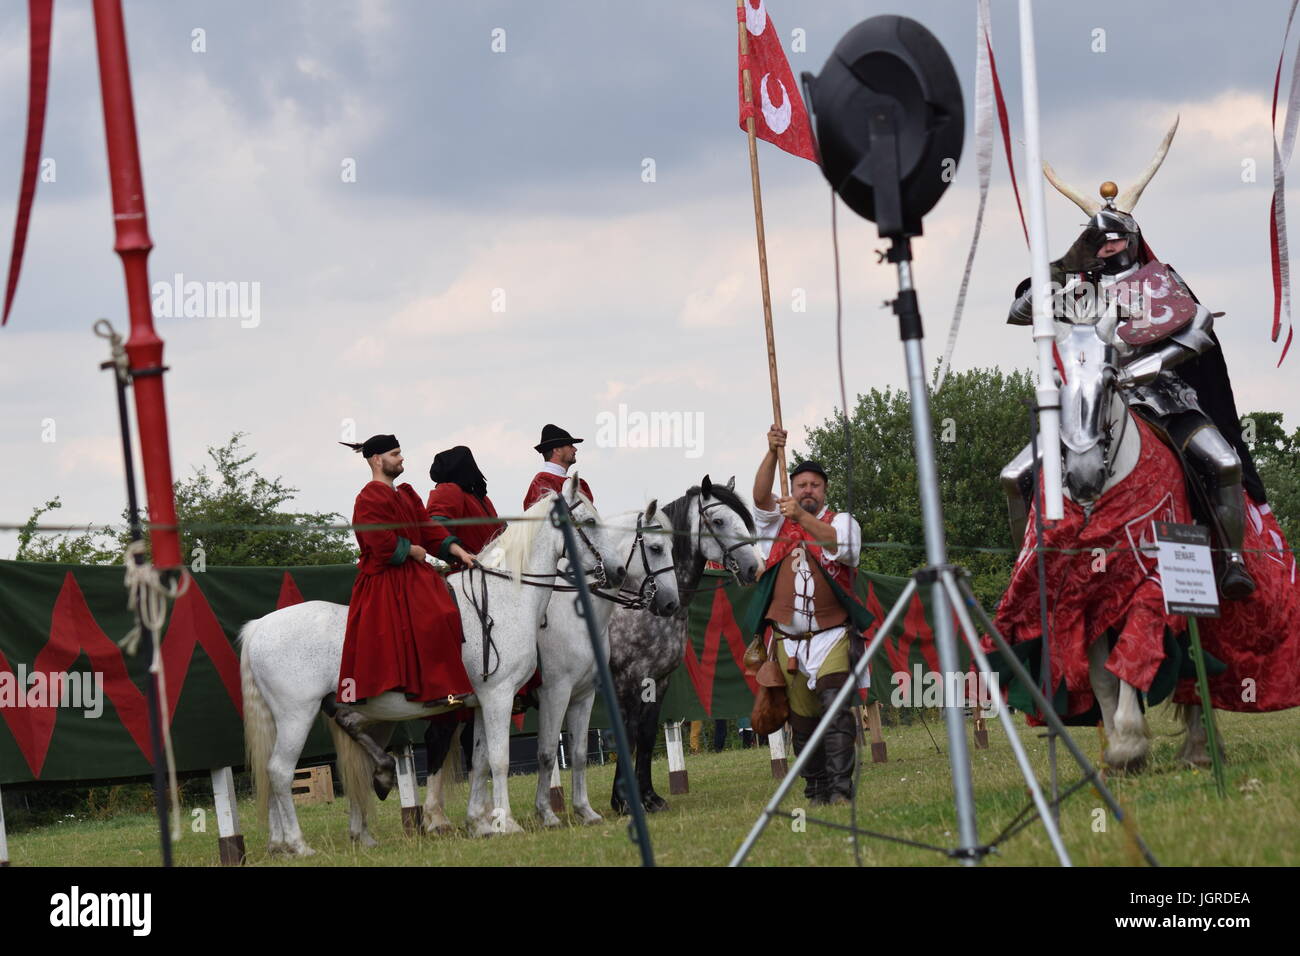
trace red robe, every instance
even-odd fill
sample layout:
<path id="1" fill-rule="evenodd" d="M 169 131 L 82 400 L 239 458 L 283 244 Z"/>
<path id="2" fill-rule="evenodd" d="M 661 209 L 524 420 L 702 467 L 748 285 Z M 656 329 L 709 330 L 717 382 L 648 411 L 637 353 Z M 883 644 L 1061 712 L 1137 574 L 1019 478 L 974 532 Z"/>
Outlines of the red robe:
<path id="1" fill-rule="evenodd" d="M 525 511 L 540 499 L 546 490 L 552 490 L 558 494 L 562 492 L 566 477 L 543 471 L 536 474 L 526 493 L 523 506 Z M 594 498 L 586 481 L 579 478 L 580 490 L 594 505 Z"/>
<path id="2" fill-rule="evenodd" d="M 1178 633 L 1188 629 L 1184 615 L 1166 614 L 1155 557 L 1139 549 L 1151 541 L 1153 520 L 1187 523 L 1193 520 L 1179 464 L 1165 445 L 1139 420 L 1143 447 L 1135 470 L 1101 498 L 1086 523 L 1081 507 L 1067 499 L 1064 519 L 1045 531 L 1049 610 L 1052 620 L 1052 685 L 1064 680 L 1069 694 L 1069 714 L 1087 711 L 1093 703 L 1086 648 L 1111 626 L 1120 633 L 1107 661 L 1107 670 L 1141 690 L 1148 690 L 1164 657 L 1164 628 Z M 1247 601 L 1220 601 L 1220 617 L 1201 619 L 1199 629 L 1204 650 L 1227 666 L 1225 672 L 1208 678 L 1213 707 L 1234 712 L 1274 711 L 1300 705 L 1300 591 L 1295 556 L 1272 515 L 1247 498 L 1243 556 L 1258 588 Z M 1041 636 L 1032 510 L 1023 548 L 997 612 L 996 625 L 1011 644 Z M 1180 703 L 1200 703 L 1194 680 L 1181 679 L 1172 699 Z M 1093 548 L 1102 548 L 1108 557 L 1104 565 L 1098 565 Z M 993 646 L 985 637 L 986 653 Z"/>
<path id="3" fill-rule="evenodd" d="M 438 558 L 449 562 L 453 560 L 448 549 L 452 543 L 458 543 L 466 550 L 475 555 L 480 554 L 486 545 L 504 526 L 503 522 L 458 525 L 447 527 L 436 522 L 438 518 L 452 519 L 495 518 L 498 514 L 487 495 L 481 499 L 466 492 L 456 483 L 448 481 L 440 483 L 430 492 L 426 508 L 427 516 L 435 521 L 431 536 L 436 545 L 431 550 Z"/>
<path id="4" fill-rule="evenodd" d="M 361 556 L 350 602 L 337 699 L 344 703 L 359 702 L 388 691 L 401 690 L 408 699 L 424 703 L 469 694 L 473 690 L 461 658 L 462 634 L 459 613 L 443 581 L 430 564 L 408 557 L 410 545 L 418 544 L 433 552 L 436 545 L 419 497 L 408 483 L 393 488 L 380 481 L 370 481 L 356 498 L 352 521 L 356 525 L 386 524 L 399 526 L 384 530 L 356 530 Z"/>
<path id="5" fill-rule="evenodd" d="M 1107 670 L 1144 692 L 1148 690 L 1164 657 L 1165 627 L 1177 633 L 1187 629 L 1184 616 L 1165 613 L 1162 588 L 1155 557 L 1141 548 L 1152 543 L 1152 521 L 1190 523 L 1191 515 L 1178 462 L 1144 423 L 1134 420 L 1141 433 L 1142 448 L 1134 471 L 1104 494 L 1086 519 L 1082 508 L 1071 500 L 1064 500 L 1064 518 L 1045 527 L 1045 560 L 1051 640 L 1052 687 L 1064 680 L 1069 696 L 1069 715 L 1086 712 L 1093 704 L 1087 647 L 1113 627 L 1120 635 L 1107 660 Z M 1032 510 L 1023 545 L 994 622 L 1010 644 L 1041 637 L 1034 521 Z M 985 637 L 986 653 L 992 642 Z"/>

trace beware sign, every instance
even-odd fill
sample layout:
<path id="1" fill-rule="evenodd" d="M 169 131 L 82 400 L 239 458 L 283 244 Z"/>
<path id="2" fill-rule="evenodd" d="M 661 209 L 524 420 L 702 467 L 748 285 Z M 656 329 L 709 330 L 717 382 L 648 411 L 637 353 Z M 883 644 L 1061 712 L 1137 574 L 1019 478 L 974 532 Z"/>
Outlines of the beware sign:
<path id="1" fill-rule="evenodd" d="M 1219 617 L 1218 592 L 1212 563 L 1209 532 L 1206 527 L 1157 521 L 1153 523 L 1158 552 L 1157 557 L 1166 613 L 1194 616 Z"/>

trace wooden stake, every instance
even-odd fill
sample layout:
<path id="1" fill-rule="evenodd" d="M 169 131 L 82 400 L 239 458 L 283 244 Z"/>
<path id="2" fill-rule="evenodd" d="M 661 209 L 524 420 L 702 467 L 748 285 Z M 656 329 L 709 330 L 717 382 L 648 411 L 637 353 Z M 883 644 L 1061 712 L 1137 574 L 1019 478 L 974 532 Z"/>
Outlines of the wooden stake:
<path id="1" fill-rule="evenodd" d="M 865 707 L 865 713 L 869 732 L 871 736 L 871 749 L 873 762 L 887 762 L 887 749 L 881 729 L 881 719 L 879 701 L 874 701 Z"/>
<path id="2" fill-rule="evenodd" d="M 774 424 L 779 428 L 783 428 L 780 399 L 766 253 L 764 225 L 754 119 L 751 114 L 746 121 L 759 263 Z M 789 495 L 789 484 L 785 448 L 780 448 L 778 454 L 780 490 L 782 498 Z M 738 25 L 741 56 L 747 58 L 749 53 L 748 33 L 744 17 L 740 15 Z M 753 105 L 752 82 L 749 69 L 744 69 L 742 74 L 745 104 Z M 737 0 L 737 12 L 746 1 Z"/>

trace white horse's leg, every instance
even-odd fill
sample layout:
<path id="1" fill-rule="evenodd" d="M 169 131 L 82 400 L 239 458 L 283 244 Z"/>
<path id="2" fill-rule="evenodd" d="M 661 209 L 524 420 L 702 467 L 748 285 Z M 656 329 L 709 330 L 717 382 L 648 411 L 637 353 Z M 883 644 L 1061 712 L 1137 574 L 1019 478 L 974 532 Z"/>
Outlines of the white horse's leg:
<path id="1" fill-rule="evenodd" d="M 480 709 L 476 717 L 476 729 L 481 720 L 483 727 L 481 739 L 476 733 L 475 770 L 484 776 L 490 767 L 492 782 L 492 810 L 490 816 L 479 818 L 473 827 L 476 836 L 523 832 L 523 828 L 511 816 L 508 788 L 509 752 L 509 724 L 513 697 L 508 682 L 500 682 L 494 695 L 479 694 Z M 480 761 L 479 740 L 485 744 L 486 760 Z"/>
<path id="2" fill-rule="evenodd" d="M 1088 650 L 1090 684 L 1094 694 L 1098 701 L 1108 742 L 1113 738 L 1115 731 L 1115 712 L 1118 702 L 1120 680 L 1105 667 L 1110 651 L 1107 635 L 1103 634 L 1095 640 Z"/>
<path id="3" fill-rule="evenodd" d="M 1179 761 L 1190 766 L 1205 768 L 1212 766 L 1212 760 L 1208 749 L 1209 741 L 1203 717 L 1203 707 L 1199 704 L 1178 706 L 1185 725 L 1186 739 L 1178 755 Z M 1220 741 L 1220 760 L 1224 757 L 1221 738 Z"/>
<path id="4" fill-rule="evenodd" d="M 284 852 L 308 857 L 315 852 L 304 841 L 292 800 L 292 783 L 296 765 L 318 711 L 313 709 L 291 713 L 283 711 L 276 713 L 276 741 L 268 762 L 268 777 L 270 786 L 269 825 L 272 831 L 269 847 L 270 852 Z"/>
<path id="5" fill-rule="evenodd" d="M 550 806 L 550 783 L 557 756 L 561 725 L 572 691 L 572 684 L 566 680 L 548 678 L 540 689 L 539 695 L 537 748 L 538 778 L 535 806 L 537 815 L 545 827 L 558 827 L 562 822 Z"/>
<path id="6" fill-rule="evenodd" d="M 1124 770 L 1140 770 L 1147 760 L 1150 744 L 1147 728 L 1140 706 L 1139 691 L 1125 681 L 1120 681 L 1119 701 L 1115 711 L 1114 730 L 1106 756 L 1106 762 L 1114 768 Z"/>
<path id="7" fill-rule="evenodd" d="M 490 825 L 490 819 L 486 820 L 488 808 L 487 785 L 487 747 L 484 735 L 485 734 L 481 710 L 475 717 L 473 728 L 474 732 L 470 778 L 470 789 L 467 808 L 467 820 L 471 833 L 475 833 L 484 822 Z"/>
<path id="8" fill-rule="evenodd" d="M 444 765 L 436 769 L 431 768 L 426 784 L 427 791 L 423 814 L 423 829 L 427 834 L 443 834 L 451 832 L 455 828 L 445 813 L 444 796 L 444 787 L 446 760 Z M 460 738 L 465 724 L 458 723 L 452 734 L 448 760 L 458 760 L 461 752 Z"/>
<path id="9" fill-rule="evenodd" d="M 448 832 L 452 825 L 446 816 L 443 801 L 443 769 L 439 768 L 436 772 L 430 773 L 426 782 L 426 797 L 423 813 L 423 828 L 425 833 L 431 834 Z"/>
<path id="10" fill-rule="evenodd" d="M 595 689 L 593 687 L 572 697 L 567 714 L 567 725 L 571 740 L 570 758 L 572 766 L 572 805 L 574 813 L 583 824 L 600 823 L 604 818 L 590 806 L 585 772 L 590 714 L 595 700 Z"/>

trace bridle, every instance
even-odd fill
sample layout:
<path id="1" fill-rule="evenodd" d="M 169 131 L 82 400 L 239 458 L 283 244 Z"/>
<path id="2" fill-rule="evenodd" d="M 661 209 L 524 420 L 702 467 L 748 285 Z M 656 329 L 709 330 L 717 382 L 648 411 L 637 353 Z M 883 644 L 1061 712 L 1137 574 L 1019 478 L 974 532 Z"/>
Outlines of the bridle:
<path id="1" fill-rule="evenodd" d="M 625 576 L 633 559 L 639 551 L 645 575 L 634 598 L 626 598 L 620 593 L 608 594 L 598 590 L 593 592 L 598 596 L 631 610 L 639 610 L 647 608 L 657 593 L 657 584 L 655 580 L 659 575 L 675 571 L 674 563 L 670 561 L 666 566 L 657 570 L 651 570 L 645 542 L 644 511 L 637 514 L 636 534 L 627 559 L 623 566 Z"/>
<path id="2" fill-rule="evenodd" d="M 734 545 L 727 547 L 722 540 L 710 527 L 706 519 L 708 512 L 716 508 L 729 508 L 723 501 L 716 501 L 706 506 L 702 505 L 703 493 L 696 497 L 698 517 L 697 539 L 696 550 L 702 553 L 702 537 L 706 530 L 722 553 L 722 564 L 733 576 L 739 584 L 741 568 L 739 562 L 734 556 L 733 552 L 741 548 L 751 546 L 749 541 L 743 540 Z"/>
<path id="3" fill-rule="evenodd" d="M 608 586 L 607 573 L 603 559 L 599 551 L 583 530 L 583 525 L 575 521 L 571 523 L 576 535 L 581 542 L 595 558 L 596 562 L 595 567 L 590 571 L 584 573 L 594 575 L 593 589 L 602 589 Z M 564 559 L 568 558 L 567 550 L 568 542 L 566 538 L 560 557 Z M 560 526 L 553 513 L 551 519 L 554 526 Z M 575 563 L 570 561 L 571 566 Z M 576 565 L 573 570 L 577 570 Z"/>

